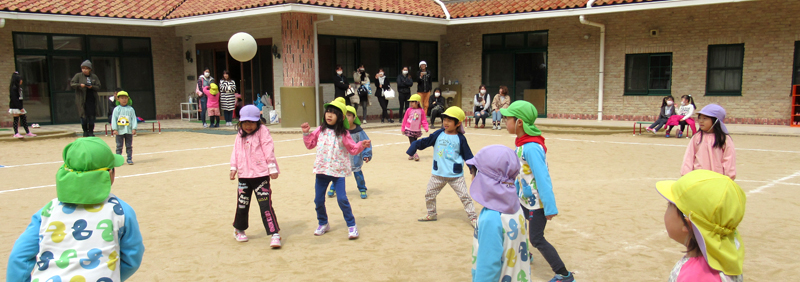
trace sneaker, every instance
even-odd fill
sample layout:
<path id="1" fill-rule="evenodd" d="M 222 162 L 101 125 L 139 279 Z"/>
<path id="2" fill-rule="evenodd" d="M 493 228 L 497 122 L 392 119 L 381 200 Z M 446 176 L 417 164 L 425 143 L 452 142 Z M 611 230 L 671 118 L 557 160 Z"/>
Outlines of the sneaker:
<path id="1" fill-rule="evenodd" d="M 32 133 L 28 133 L 24 136 L 29 137 L 36 137 L 37 135 Z"/>
<path id="2" fill-rule="evenodd" d="M 203 127 L 206 128 L 210 127 L 207 125 L 209 124 L 204 123 L 203 122 Z"/>
<path id="3" fill-rule="evenodd" d="M 413 160 L 418 162 L 420 160 L 420 156 L 419 158 L 418 154 L 416 154 L 412 157 L 415 159 Z"/>
<path id="4" fill-rule="evenodd" d="M 367 124 L 367 121 L 366 120 L 362 120 L 362 124 Z"/>
<path id="5" fill-rule="evenodd" d="M 666 134 L 665 132 L 665 137 L 668 138 L 670 138 L 670 135 L 668 131 Z"/>
<path id="6" fill-rule="evenodd" d="M 327 193 L 328 197 L 331 198 L 335 196 L 335 191 L 334 189 L 330 189 Z"/>
<path id="7" fill-rule="evenodd" d="M 129 165 L 133 165 L 135 163 L 131 160 L 127 160 L 127 164 Z"/>
<path id="8" fill-rule="evenodd" d="M 655 129 L 649 128 L 647 128 L 647 131 L 651 132 L 652 134 L 656 134 L 656 133 Z"/>
<path id="9" fill-rule="evenodd" d="M 270 247 L 274 249 L 279 248 L 281 248 L 281 239 L 280 235 L 276 233 L 277 234 L 273 234 L 270 245 Z"/>
<path id="10" fill-rule="evenodd" d="M 348 238 L 351 240 L 359 238 L 359 234 L 358 230 L 356 226 L 351 226 L 353 227 L 348 227 Z"/>
<path id="11" fill-rule="evenodd" d="M 315 236 L 319 236 L 324 235 L 328 230 L 329 232 L 330 228 L 329 224 L 324 224 L 326 225 L 319 225 L 315 232 L 314 233 Z"/>
<path id="12" fill-rule="evenodd" d="M 16 138 L 24 138 L 24 136 L 18 133 L 16 134 L 14 134 L 13 137 Z"/>
<path id="13" fill-rule="evenodd" d="M 574 276 L 572 272 L 570 272 L 568 276 L 563 276 L 559 274 L 557 274 L 549 281 L 552 282 L 573 282 L 575 281 Z"/>
<path id="14" fill-rule="evenodd" d="M 408 160 L 413 160 L 414 158 L 414 156 L 410 156 L 409 155 Z"/>
<path id="15" fill-rule="evenodd" d="M 471 222 L 472 225 L 474 229 L 477 228 L 477 224 L 478 222 L 477 217 L 476 219 L 472 219 Z"/>
<path id="16" fill-rule="evenodd" d="M 246 242 L 249 240 L 244 231 L 241 231 L 237 229 L 235 229 L 234 236 L 237 241 L 242 242 Z"/>
<path id="17" fill-rule="evenodd" d="M 678 133 L 677 138 L 682 138 L 683 136 L 683 132 L 679 130 Z"/>
<path id="18" fill-rule="evenodd" d="M 35 123 L 36 124 L 32 124 L 32 128 L 40 128 L 40 125 Z"/>
<path id="19" fill-rule="evenodd" d="M 366 199 L 367 197 L 367 192 L 365 191 L 361 191 L 363 192 L 360 192 L 361 199 Z"/>
<path id="20" fill-rule="evenodd" d="M 418 221 L 436 221 L 437 219 L 437 215 L 426 215 L 426 216 L 419 218 Z"/>

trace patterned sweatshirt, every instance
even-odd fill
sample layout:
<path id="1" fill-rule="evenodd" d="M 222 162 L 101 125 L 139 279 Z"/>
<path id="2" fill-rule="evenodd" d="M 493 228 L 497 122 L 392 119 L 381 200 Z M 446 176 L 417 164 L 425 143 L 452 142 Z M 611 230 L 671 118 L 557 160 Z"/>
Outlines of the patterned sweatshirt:
<path id="1" fill-rule="evenodd" d="M 304 135 L 303 139 L 307 149 L 317 149 L 313 172 L 315 174 L 322 174 L 334 177 L 345 177 L 351 173 L 351 164 L 350 155 L 355 155 L 359 154 L 364 150 L 363 144 L 366 140 L 356 143 L 347 130 L 343 136 L 336 136 L 335 130 L 320 126 L 312 132 Z"/>

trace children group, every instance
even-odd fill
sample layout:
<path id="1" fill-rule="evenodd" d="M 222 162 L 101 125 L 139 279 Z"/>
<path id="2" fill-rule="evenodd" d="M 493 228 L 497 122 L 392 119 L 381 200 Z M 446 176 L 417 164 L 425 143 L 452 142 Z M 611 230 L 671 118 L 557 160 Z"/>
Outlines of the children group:
<path id="1" fill-rule="evenodd" d="M 555 274 L 551 281 L 575 282 L 575 275 L 568 270 L 555 249 L 543 236 L 546 223 L 558 214 L 547 162 L 545 140 L 535 123 L 538 111 L 530 102 L 516 101 L 498 112 L 505 118 L 507 132 L 516 136 L 515 151 L 503 145 L 489 145 L 473 155 L 465 136 L 464 125 L 465 113 L 458 106 L 444 110 L 442 128 L 421 139 L 423 131 L 430 131 L 419 94 L 408 99 L 412 108 L 404 114 L 401 131 L 409 139 L 410 145 L 406 152 L 410 160 L 419 160 L 418 151 L 433 147 L 433 164 L 425 198 L 427 213 L 417 221 L 429 222 L 437 220 L 436 198 L 446 184 L 450 185 L 461 200 L 473 228 L 472 271 L 473 281 L 531 281 L 532 248 L 538 249 Z M 117 106 L 113 113 L 114 127 L 117 132 L 117 155 L 100 139 L 95 137 L 80 138 L 66 146 L 63 151 L 64 165 L 59 168 L 56 179 L 57 196 L 34 215 L 29 226 L 16 242 L 8 262 L 7 281 L 123 281 L 131 276 L 141 264 L 144 248 L 135 213 L 131 207 L 110 192 L 116 168 L 131 160 L 130 141 L 126 135 L 135 133 L 136 121 L 127 93 L 117 92 Z M 686 253 L 669 275 L 669 281 L 742 281 L 744 246 L 737 228 L 744 215 L 745 195 L 735 181 L 735 148 L 724 123 L 725 109 L 712 103 L 699 111 L 697 117 L 700 133 L 692 137 L 681 168 L 682 177 L 677 181 L 664 181 L 656 184 L 657 191 L 668 201 L 664 222 L 669 237 L 686 246 Z M 324 124 L 312 130 L 308 123 L 302 124 L 303 142 L 308 149 L 317 149 L 312 172 L 316 175 L 314 200 L 318 223 L 313 235 L 322 236 L 331 230 L 325 204 L 326 197 L 336 197 L 348 228 L 348 239 L 356 239 L 360 236 L 345 188 L 345 177 L 353 171 L 362 200 L 367 198 L 367 189 L 361 167 L 372 160 L 371 142 L 360 125 L 355 108 L 347 106 L 342 97 L 324 105 Z M 280 176 L 273 141 L 257 107 L 249 105 L 241 109 L 234 146 L 230 161 L 230 180 L 238 179 L 237 207 L 233 223 L 235 240 L 247 242 L 248 212 L 253 192 L 259 205 L 262 222 L 271 239 L 271 248 L 281 248 L 280 226 L 273 206 L 270 182 Z M 464 174 L 465 164 L 473 179 L 468 191 Z M 128 159 L 121 156 L 121 140 L 128 144 Z M 474 211 L 473 200 L 484 206 L 479 215 Z"/>

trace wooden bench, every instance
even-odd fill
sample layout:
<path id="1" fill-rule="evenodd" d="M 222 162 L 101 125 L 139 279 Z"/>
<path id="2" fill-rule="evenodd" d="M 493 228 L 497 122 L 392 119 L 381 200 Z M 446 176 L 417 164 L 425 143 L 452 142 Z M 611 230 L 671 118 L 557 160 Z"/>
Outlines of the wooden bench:
<path id="1" fill-rule="evenodd" d="M 140 123 L 149 124 L 147 123 L 152 124 L 152 132 L 156 133 L 155 132 L 156 123 L 158 126 L 158 133 L 161 134 L 161 128 L 160 121 L 156 120 L 154 121 L 150 121 L 138 122 Z M 105 136 L 108 136 L 109 134 L 109 125 L 111 124 L 106 123 L 105 126 Z M 114 136 L 113 131 L 111 131 L 111 135 Z"/>

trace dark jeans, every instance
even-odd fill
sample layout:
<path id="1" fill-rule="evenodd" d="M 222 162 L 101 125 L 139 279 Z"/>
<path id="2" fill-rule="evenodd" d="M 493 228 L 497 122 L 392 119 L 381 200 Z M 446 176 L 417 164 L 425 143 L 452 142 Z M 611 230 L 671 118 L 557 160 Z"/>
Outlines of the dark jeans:
<path id="1" fill-rule="evenodd" d="M 353 174 L 355 179 L 357 183 L 358 190 L 361 192 L 365 192 L 368 190 L 366 186 L 364 177 L 363 172 L 364 171 L 354 171 Z M 331 187 L 330 189 L 335 191 L 335 182 L 331 182 Z"/>
<path id="2" fill-rule="evenodd" d="M 83 131 L 83 137 L 95 136 L 94 133 L 95 124 L 96 118 L 95 116 L 90 116 L 88 117 L 82 117 L 81 119 L 81 123 Z"/>
<path id="3" fill-rule="evenodd" d="M 659 118 L 659 119 L 649 126 L 649 128 L 653 129 L 656 131 L 660 130 L 667 122 L 669 120 L 666 118 Z"/>
<path id="4" fill-rule="evenodd" d="M 246 230 L 249 226 L 249 210 L 252 193 L 255 192 L 256 199 L 260 208 L 262 221 L 268 235 L 278 233 L 280 229 L 272 204 L 272 199 L 269 176 L 257 178 L 239 178 L 238 190 L 237 207 L 233 227 L 239 230 Z"/>
<path id="5" fill-rule="evenodd" d="M 367 112 L 369 97 L 368 95 L 363 95 L 365 96 L 359 96 L 360 102 L 360 104 L 359 104 L 362 108 L 362 116 L 361 120 L 363 121 L 367 120 Z"/>
<path id="6" fill-rule="evenodd" d="M 387 119 L 391 120 L 393 118 L 392 117 L 388 115 L 388 109 L 387 111 L 388 104 L 388 100 L 382 95 L 381 95 L 377 97 L 380 106 L 382 110 L 382 112 L 380 117 L 382 122 L 385 120 L 383 119 Z"/>
<path id="7" fill-rule="evenodd" d="M 406 111 L 409 107 L 409 104 L 408 99 L 410 99 L 410 93 L 408 94 L 399 93 L 398 98 L 400 111 L 399 109 L 399 119 L 403 119 Z"/>
<path id="8" fill-rule="evenodd" d="M 233 111 L 228 111 L 222 110 L 223 114 L 227 124 L 227 122 L 232 122 L 233 116 Z"/>
<path id="9" fill-rule="evenodd" d="M 345 186 L 345 177 L 334 177 L 321 174 L 316 174 L 315 191 L 315 199 L 316 211 L 319 225 L 324 225 L 328 223 L 328 218 L 325 203 L 325 196 L 327 188 L 331 182 L 333 182 L 338 203 L 348 227 L 352 227 L 356 225 L 355 219 L 353 215 L 349 200 L 346 195 Z"/>
<path id="10" fill-rule="evenodd" d="M 116 154 L 121 155 L 122 153 L 123 145 L 123 141 L 126 148 L 127 160 L 130 161 L 132 160 L 132 155 L 133 151 L 132 144 L 133 135 L 129 133 L 127 134 L 119 134 L 115 136 L 116 140 Z"/>
<path id="11" fill-rule="evenodd" d="M 443 122 L 444 118 L 442 114 L 444 112 L 444 108 L 442 107 L 437 107 L 439 106 L 435 107 L 431 110 L 431 126 L 433 126 L 437 117 L 441 119 L 443 124 Z"/>
<path id="12" fill-rule="evenodd" d="M 554 273 L 558 273 L 563 269 L 562 273 L 566 271 L 565 266 L 556 250 L 544 237 L 544 231 L 547 221 L 547 220 L 544 214 L 544 209 L 541 209 L 530 211 L 524 207 L 522 207 L 524 214 L 528 217 L 529 227 L 529 237 L 531 245 L 539 250 L 541 254 L 549 264 Z"/>
<path id="13" fill-rule="evenodd" d="M 418 140 L 418 138 L 412 137 L 408 137 L 410 143 L 412 143 L 417 140 Z"/>
<path id="14" fill-rule="evenodd" d="M 486 122 L 486 118 L 490 117 L 489 116 L 489 111 L 484 112 L 486 113 L 481 114 L 481 111 L 476 111 L 474 115 L 475 115 L 475 125 L 477 126 L 479 121 L 482 119 L 482 123 L 484 126 Z"/>
<path id="15" fill-rule="evenodd" d="M 206 124 L 207 103 L 207 99 L 204 95 L 202 99 L 201 97 L 199 104 L 200 102 L 201 111 L 199 116 L 199 120 L 201 120 L 203 124 Z"/>

